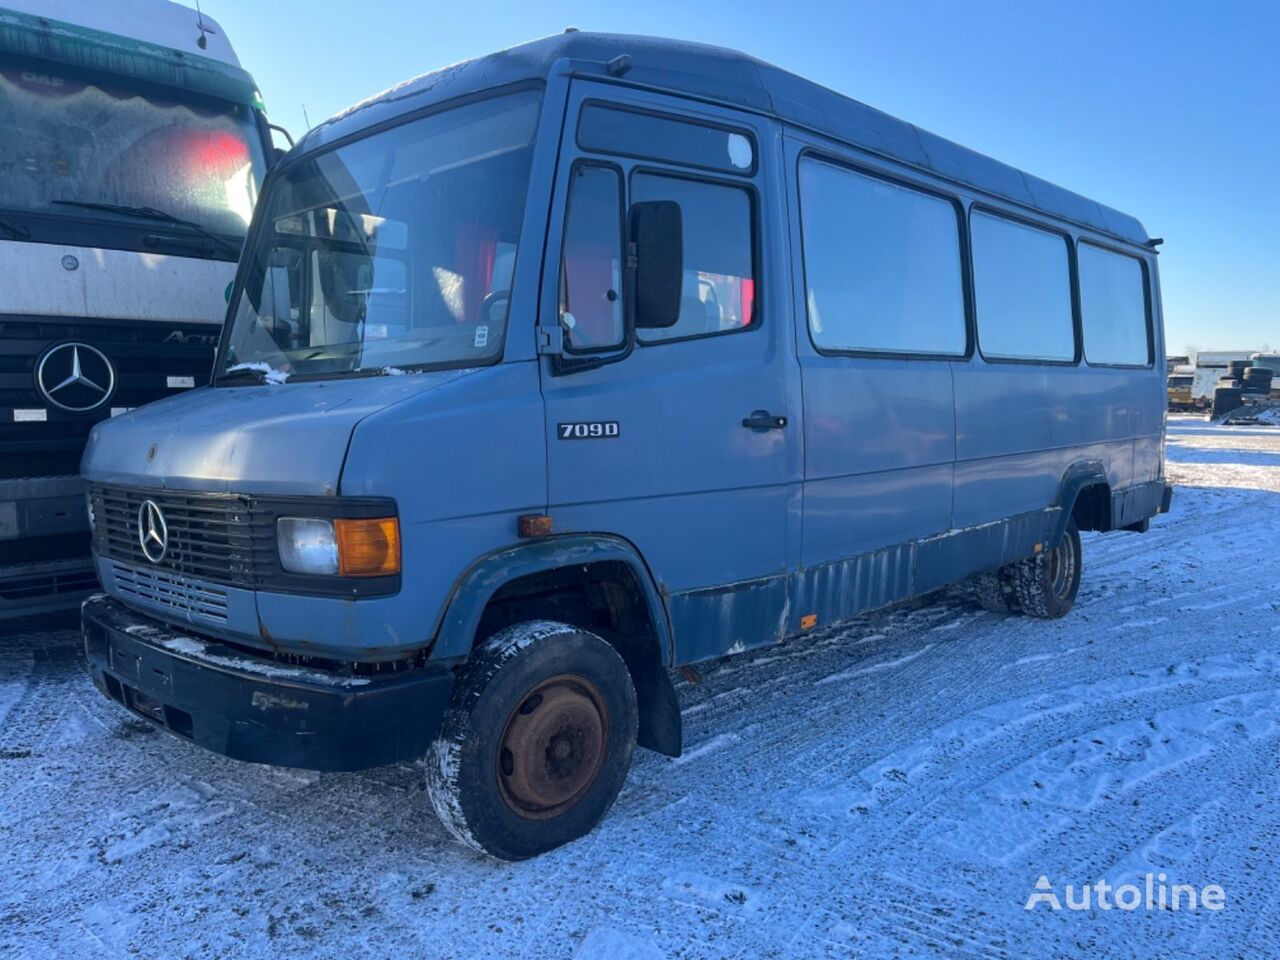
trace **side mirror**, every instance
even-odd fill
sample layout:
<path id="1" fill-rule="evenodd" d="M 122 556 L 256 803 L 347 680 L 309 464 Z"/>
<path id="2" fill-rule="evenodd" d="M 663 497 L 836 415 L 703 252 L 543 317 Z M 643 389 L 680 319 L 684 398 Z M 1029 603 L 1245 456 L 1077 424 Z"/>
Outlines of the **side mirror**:
<path id="1" fill-rule="evenodd" d="M 635 203 L 630 210 L 630 238 L 631 252 L 635 259 L 634 282 L 636 311 L 635 326 L 641 329 L 664 329 L 675 325 L 680 318 L 683 278 L 682 215 L 680 205 L 673 201 L 652 201 Z"/>

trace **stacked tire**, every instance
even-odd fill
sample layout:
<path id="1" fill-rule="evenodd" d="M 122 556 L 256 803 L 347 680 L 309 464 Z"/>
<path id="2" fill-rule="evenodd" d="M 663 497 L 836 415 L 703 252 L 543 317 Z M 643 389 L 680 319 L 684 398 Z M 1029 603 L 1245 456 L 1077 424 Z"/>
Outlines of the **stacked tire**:
<path id="1" fill-rule="evenodd" d="M 1250 365 L 1251 361 L 1247 360 L 1229 360 L 1225 379 L 1233 379 L 1238 380 L 1242 379 L 1245 371 Z"/>
<path id="2" fill-rule="evenodd" d="M 1237 385 L 1224 385 L 1221 379 L 1219 385 L 1215 388 L 1211 410 L 1211 419 L 1218 419 L 1243 405 L 1242 388 L 1237 382 L 1231 381 Z"/>
<path id="3" fill-rule="evenodd" d="M 1243 371 L 1241 383 L 1242 393 L 1252 395 L 1269 396 L 1272 387 L 1273 371 L 1268 368 L 1250 366 Z"/>

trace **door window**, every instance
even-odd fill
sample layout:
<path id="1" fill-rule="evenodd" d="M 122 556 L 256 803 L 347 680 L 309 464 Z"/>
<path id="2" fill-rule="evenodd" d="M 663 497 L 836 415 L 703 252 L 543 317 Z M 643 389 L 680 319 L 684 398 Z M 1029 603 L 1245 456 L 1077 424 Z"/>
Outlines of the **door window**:
<path id="1" fill-rule="evenodd" d="M 624 341 L 622 289 L 622 180 L 617 168 L 583 163 L 573 173 L 562 255 L 559 305 L 560 323 L 566 349 L 573 352 L 591 352 L 615 348 Z"/>
<path id="2" fill-rule="evenodd" d="M 673 200 L 681 206 L 683 234 L 684 276 L 681 311 L 677 323 L 670 328 L 639 331 L 640 343 L 651 343 L 738 331 L 752 327 L 756 320 L 756 286 L 754 276 L 754 219 L 751 193 L 744 188 L 698 180 L 639 172 L 632 177 L 632 202 Z"/>

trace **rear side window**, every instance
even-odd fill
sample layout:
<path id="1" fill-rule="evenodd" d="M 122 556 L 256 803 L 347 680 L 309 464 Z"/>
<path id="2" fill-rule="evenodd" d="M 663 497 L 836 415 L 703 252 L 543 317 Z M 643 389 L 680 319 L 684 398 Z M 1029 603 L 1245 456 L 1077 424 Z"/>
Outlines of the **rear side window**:
<path id="1" fill-rule="evenodd" d="M 1094 364 L 1131 365 L 1145 366 L 1151 363 L 1145 285 L 1144 266 L 1138 259 L 1083 243 L 1078 247 L 1078 262 L 1085 354 L 1087 361 Z"/>
<path id="2" fill-rule="evenodd" d="M 678 322 L 670 328 L 639 330 L 638 337 L 643 344 L 736 331 L 750 327 L 755 323 L 756 295 L 754 272 L 754 221 L 751 192 L 743 188 L 697 180 L 639 172 L 632 177 L 632 202 L 671 200 L 680 204 L 682 217 L 684 270 L 681 310 Z"/>
<path id="3" fill-rule="evenodd" d="M 1072 362 L 1076 358 L 1068 244 L 1062 236 L 989 214 L 974 211 L 971 222 L 978 342 L 984 357 L 994 358 Z"/>
<path id="4" fill-rule="evenodd" d="M 801 161 L 799 175 L 808 318 L 813 342 L 820 350 L 935 355 L 962 355 L 967 342 L 958 217 L 954 206 L 946 200 L 808 157 Z"/>
<path id="5" fill-rule="evenodd" d="M 561 328 L 566 348 L 576 353 L 617 347 L 624 339 L 622 288 L 622 174 L 614 167 L 582 164 L 573 173 L 562 253 L 559 307 Z"/>

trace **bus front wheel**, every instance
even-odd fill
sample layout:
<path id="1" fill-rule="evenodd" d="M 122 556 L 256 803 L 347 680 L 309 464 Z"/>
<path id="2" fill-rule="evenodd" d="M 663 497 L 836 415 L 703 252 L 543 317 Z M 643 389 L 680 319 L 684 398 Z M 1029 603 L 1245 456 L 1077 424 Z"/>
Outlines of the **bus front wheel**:
<path id="1" fill-rule="evenodd" d="M 520 860 L 545 852 L 588 833 L 606 814 L 624 783 L 636 741 L 638 712 L 635 693 L 627 667 L 613 647 L 596 635 L 557 621 L 534 621 L 507 627 L 477 647 L 460 674 L 437 741 L 427 757 L 427 786 L 435 811 L 448 831 L 462 842 L 503 860 Z"/>

